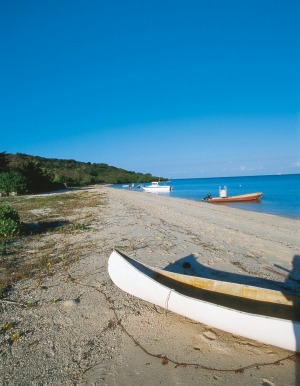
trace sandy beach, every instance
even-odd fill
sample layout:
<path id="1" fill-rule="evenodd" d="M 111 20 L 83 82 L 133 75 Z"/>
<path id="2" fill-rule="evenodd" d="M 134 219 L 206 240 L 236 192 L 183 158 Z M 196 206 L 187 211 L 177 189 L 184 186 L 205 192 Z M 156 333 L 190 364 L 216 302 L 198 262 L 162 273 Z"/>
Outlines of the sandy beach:
<path id="1" fill-rule="evenodd" d="M 107 271 L 108 258 L 114 247 L 144 263 L 160 268 L 172 265 L 178 266 L 185 261 L 191 262 L 193 268 L 217 278 L 229 279 L 233 275 L 242 282 L 258 285 L 267 281 L 275 288 L 300 292 L 300 221 L 199 202 L 99 186 L 78 193 L 88 195 L 100 195 L 106 204 L 86 208 L 85 212 L 92 218 L 90 228 L 69 236 L 52 233 L 43 234 L 36 248 L 42 248 L 44 243 L 67 243 L 68 248 L 75 251 L 80 245 L 80 257 L 67 268 L 59 264 L 53 268 L 53 273 L 38 281 L 34 278 L 16 283 L 5 300 L 1 302 L 0 325 L 15 323 L 21 333 L 19 339 L 10 344 L 5 333 L 1 332 L 0 361 L 0 384 L 5 385 L 170 385 L 300 385 L 300 359 L 292 352 L 229 334 L 166 311 L 123 292 L 112 283 Z M 25 306 L 29 302 L 35 306 Z"/>

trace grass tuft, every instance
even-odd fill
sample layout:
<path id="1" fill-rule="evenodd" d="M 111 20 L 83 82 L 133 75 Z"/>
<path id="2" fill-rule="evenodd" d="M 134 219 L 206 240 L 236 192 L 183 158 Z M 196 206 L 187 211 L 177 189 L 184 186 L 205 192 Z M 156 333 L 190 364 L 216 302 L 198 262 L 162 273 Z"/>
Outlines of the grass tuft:
<path id="1" fill-rule="evenodd" d="M 34 277 L 37 283 L 43 284 L 43 277 L 54 275 L 56 271 L 56 266 L 61 265 L 65 270 L 73 262 L 78 260 L 82 256 L 84 247 L 77 243 L 73 236 L 81 232 L 91 231 L 94 218 L 94 209 L 106 205 L 106 197 L 98 192 L 81 192 L 49 196 L 21 196 L 5 198 L 5 202 L 11 206 L 20 216 L 22 223 L 27 230 L 25 235 L 7 243 L 0 243 L 0 298 L 18 281 Z"/>

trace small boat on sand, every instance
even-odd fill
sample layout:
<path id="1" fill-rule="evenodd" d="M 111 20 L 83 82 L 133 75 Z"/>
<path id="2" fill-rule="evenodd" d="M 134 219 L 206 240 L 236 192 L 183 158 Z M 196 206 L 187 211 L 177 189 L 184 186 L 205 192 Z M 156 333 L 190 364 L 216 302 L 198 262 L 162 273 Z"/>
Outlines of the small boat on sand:
<path id="1" fill-rule="evenodd" d="M 160 182 L 152 182 L 150 186 L 141 186 L 142 189 L 147 192 L 156 193 L 166 193 L 171 191 L 172 189 L 172 187 L 168 185 L 161 185 Z"/>
<path id="2" fill-rule="evenodd" d="M 119 288 L 128 293 L 151 303 L 199 322 L 228 332 L 237 335 L 293 351 L 300 352 L 300 295 L 235 283 L 223 282 L 216 280 L 180 274 L 155 268 L 142 264 L 115 249 L 109 257 L 108 266 L 108 271 L 112 280 Z"/>
<path id="3" fill-rule="evenodd" d="M 219 197 L 213 197 L 209 194 L 205 197 L 204 197 L 203 201 L 206 201 L 210 203 L 218 203 L 239 202 L 259 201 L 263 194 L 262 192 L 251 193 L 247 194 L 231 196 L 227 196 L 227 188 L 226 185 L 223 189 L 219 188 Z"/>

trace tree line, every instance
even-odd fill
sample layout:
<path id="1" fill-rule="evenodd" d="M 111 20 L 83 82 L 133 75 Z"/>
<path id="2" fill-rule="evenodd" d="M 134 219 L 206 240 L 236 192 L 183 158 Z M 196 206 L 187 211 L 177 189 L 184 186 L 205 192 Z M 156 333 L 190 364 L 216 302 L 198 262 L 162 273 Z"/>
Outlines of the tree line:
<path id="1" fill-rule="evenodd" d="M 70 187 L 91 185 L 101 183 L 113 184 L 126 183 L 143 183 L 158 180 L 158 177 L 148 173 L 140 173 L 129 171 L 102 163 L 81 162 L 72 159 L 68 160 L 47 158 L 20 153 L 10 154 L 4 151 L 0 153 L 0 193 L 8 195 L 13 194 L 38 193 L 60 189 L 66 187 Z M 166 180 L 164 177 L 159 179 Z"/>

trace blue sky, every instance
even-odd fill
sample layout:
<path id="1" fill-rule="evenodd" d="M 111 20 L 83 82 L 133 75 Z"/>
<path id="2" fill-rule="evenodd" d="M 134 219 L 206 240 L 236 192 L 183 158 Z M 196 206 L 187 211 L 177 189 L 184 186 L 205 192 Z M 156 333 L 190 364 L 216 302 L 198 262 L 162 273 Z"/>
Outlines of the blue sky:
<path id="1" fill-rule="evenodd" d="M 283 173 L 300 173 L 300 154 L 299 73 L 300 63 L 299 28 L 300 8 L 298 0 L 211 0 L 147 0 L 143 1 L 101 0 L 17 0 L 0 2 L 0 151 L 108 164 L 130 170 L 175 178 L 256 175 Z"/>

